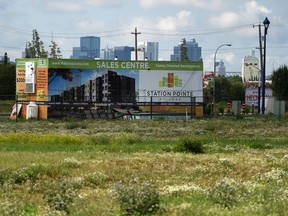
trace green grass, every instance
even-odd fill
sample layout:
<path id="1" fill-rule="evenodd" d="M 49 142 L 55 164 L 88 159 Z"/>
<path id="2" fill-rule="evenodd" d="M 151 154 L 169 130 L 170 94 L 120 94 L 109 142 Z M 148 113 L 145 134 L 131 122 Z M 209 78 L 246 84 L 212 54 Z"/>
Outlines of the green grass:
<path id="1" fill-rule="evenodd" d="M 288 123 L 287 119 L 270 116 L 250 116 L 241 118 L 227 117 L 182 121 L 152 120 L 154 121 L 123 120 L 75 121 L 71 119 L 63 121 L 55 120 L 39 121 L 13 120 L 0 120 L 0 215 L 120 215 L 131 208 L 135 215 L 146 199 L 157 204 L 153 215 L 281 215 L 287 215 L 288 161 L 287 133 Z M 182 141 L 190 151 L 178 152 L 177 147 Z M 205 150 L 200 154 L 194 154 L 195 144 L 199 145 Z M 117 185 L 129 185 L 128 189 L 122 186 L 120 199 Z M 153 185 L 153 190 L 144 187 L 140 185 Z"/>

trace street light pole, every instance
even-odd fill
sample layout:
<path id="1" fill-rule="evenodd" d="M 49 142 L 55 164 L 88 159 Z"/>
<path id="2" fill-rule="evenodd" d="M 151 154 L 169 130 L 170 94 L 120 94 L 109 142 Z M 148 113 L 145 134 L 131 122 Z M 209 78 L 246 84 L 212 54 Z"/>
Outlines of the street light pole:
<path id="1" fill-rule="evenodd" d="M 262 114 L 265 114 L 265 83 L 266 79 L 265 76 L 266 78 L 265 72 L 266 74 L 266 37 L 270 22 L 267 17 L 266 17 L 264 21 L 263 20 L 264 28 L 264 56 L 263 63 L 262 80 Z"/>
<path id="2" fill-rule="evenodd" d="M 216 103 L 215 96 L 215 87 L 216 71 L 216 58 L 217 52 L 221 47 L 226 46 L 231 46 L 231 44 L 223 44 L 219 46 L 216 50 L 214 56 L 214 67 L 213 71 L 214 69 L 213 74 L 213 114 L 216 114 L 216 105 L 215 101 Z"/>

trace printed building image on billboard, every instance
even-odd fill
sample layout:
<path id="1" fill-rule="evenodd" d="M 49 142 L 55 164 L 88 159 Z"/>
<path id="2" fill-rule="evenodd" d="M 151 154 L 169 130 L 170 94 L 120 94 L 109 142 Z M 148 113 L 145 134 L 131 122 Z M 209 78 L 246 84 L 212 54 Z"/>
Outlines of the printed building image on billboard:
<path id="1" fill-rule="evenodd" d="M 42 116 L 52 117 L 55 112 L 64 112 L 79 111 L 87 109 L 99 109 L 106 106 L 113 107 L 125 107 L 132 106 L 144 112 L 148 110 L 146 102 L 151 101 L 161 103 L 180 103 L 191 102 L 191 97 L 194 97 L 199 104 L 203 102 L 202 80 L 203 62 L 187 62 L 131 61 L 91 60 L 51 59 L 19 59 L 16 63 L 16 75 L 18 80 L 16 90 L 17 90 L 18 100 L 23 102 L 36 101 L 44 107 L 47 113 Z M 25 84 L 25 77 L 26 73 L 25 68 L 26 62 L 32 62 L 35 67 L 35 89 L 32 91 L 27 91 L 27 84 Z"/>
<path id="2" fill-rule="evenodd" d="M 108 102 L 136 102 L 135 93 L 135 78 L 123 75 L 111 70 L 104 71 L 84 70 L 70 69 L 65 72 L 65 77 L 59 77 L 55 81 L 53 77 L 48 80 L 51 81 L 49 89 L 49 93 L 52 102 L 95 102 L 99 103 Z M 57 69 L 53 69 L 57 75 Z"/>

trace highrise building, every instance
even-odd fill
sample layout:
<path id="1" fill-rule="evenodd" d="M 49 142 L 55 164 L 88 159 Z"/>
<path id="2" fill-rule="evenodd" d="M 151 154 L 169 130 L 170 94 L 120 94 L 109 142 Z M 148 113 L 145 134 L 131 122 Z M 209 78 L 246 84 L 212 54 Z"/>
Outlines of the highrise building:
<path id="1" fill-rule="evenodd" d="M 202 48 L 198 46 L 198 44 L 195 39 L 190 40 L 192 41 L 188 41 L 186 42 L 187 52 L 188 60 L 190 61 L 197 62 L 201 60 L 202 50 Z M 170 56 L 170 60 L 173 61 L 180 61 L 181 59 L 181 43 L 180 43 L 176 46 L 174 46 L 173 54 Z"/>
<path id="2" fill-rule="evenodd" d="M 131 53 L 133 49 L 134 51 L 134 47 L 124 46 L 116 46 L 118 47 L 114 47 L 114 57 L 118 59 L 119 60 L 127 60 L 127 61 L 131 60 Z"/>
<path id="3" fill-rule="evenodd" d="M 138 42 L 138 49 L 143 50 L 144 54 L 144 56 L 145 60 L 154 61 L 158 61 L 159 51 L 159 43 L 157 42 Z"/>
<path id="4" fill-rule="evenodd" d="M 159 43 L 157 42 L 138 42 L 137 47 L 137 60 L 145 60 L 154 61 L 158 61 L 159 51 Z M 135 60 L 135 49 L 131 54 L 131 60 Z"/>
<path id="5" fill-rule="evenodd" d="M 215 62 L 216 72 L 217 75 L 221 75 L 226 76 L 226 68 L 223 61 L 222 60 L 218 62 Z"/>
<path id="6" fill-rule="evenodd" d="M 108 45 L 105 49 L 101 49 L 101 51 L 100 58 L 106 60 L 114 60 L 115 58 L 114 56 L 114 52 L 113 48 L 109 48 Z"/>
<path id="7" fill-rule="evenodd" d="M 100 58 L 100 37 L 90 36 L 80 37 L 80 47 L 73 47 L 73 55 L 70 57 L 73 59 L 91 59 Z"/>

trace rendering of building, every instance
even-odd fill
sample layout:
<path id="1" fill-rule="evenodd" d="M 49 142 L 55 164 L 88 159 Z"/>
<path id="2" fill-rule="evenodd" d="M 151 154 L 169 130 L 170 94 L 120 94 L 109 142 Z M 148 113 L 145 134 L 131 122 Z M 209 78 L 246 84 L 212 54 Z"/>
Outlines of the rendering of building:
<path id="1" fill-rule="evenodd" d="M 74 102 L 72 101 L 79 102 L 99 102 L 97 103 L 106 102 L 135 102 L 135 79 L 127 76 L 119 75 L 116 72 L 108 70 L 109 71 L 103 72 L 100 76 L 93 80 L 88 80 L 85 84 L 78 86 L 71 87 L 67 92 L 67 90 L 63 91 L 60 95 L 52 95 L 51 100 L 55 102 Z"/>
<path id="2" fill-rule="evenodd" d="M 259 60 L 255 55 L 255 50 L 252 50 L 250 55 L 244 57 L 242 63 L 242 68 L 241 73 L 243 82 L 253 81 L 257 81 L 260 76 L 259 77 L 260 69 L 259 64 Z"/>
<path id="3" fill-rule="evenodd" d="M 73 59 L 99 59 L 100 57 L 100 37 L 90 36 L 80 37 L 80 47 L 73 47 L 73 55 L 70 57 Z"/>
<path id="4" fill-rule="evenodd" d="M 197 62 L 201 60 L 202 50 L 202 48 L 198 46 L 198 44 L 195 39 L 190 40 L 192 41 L 187 41 L 186 43 L 188 59 L 190 61 Z M 180 43 L 176 46 L 174 46 L 173 53 L 170 57 L 170 60 L 173 61 L 181 61 L 181 43 Z"/>

